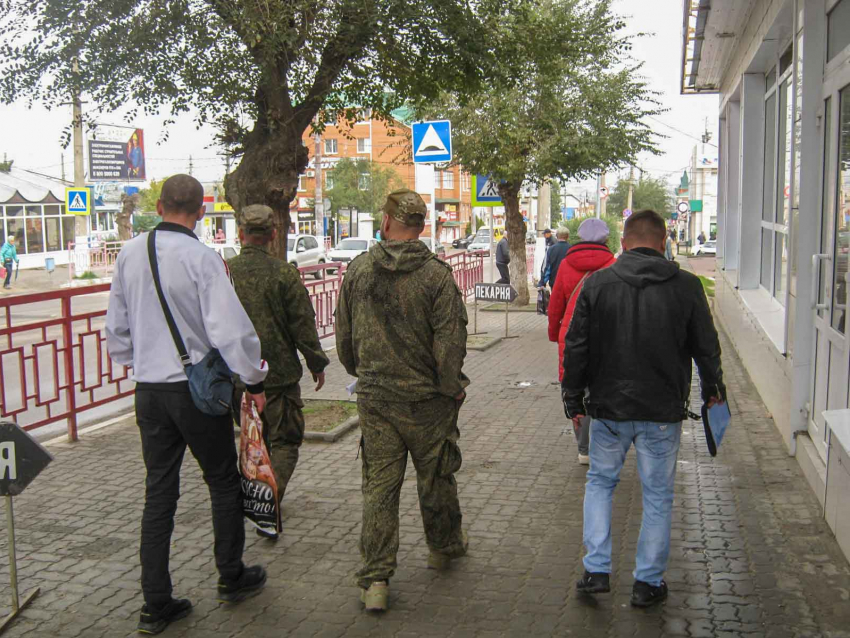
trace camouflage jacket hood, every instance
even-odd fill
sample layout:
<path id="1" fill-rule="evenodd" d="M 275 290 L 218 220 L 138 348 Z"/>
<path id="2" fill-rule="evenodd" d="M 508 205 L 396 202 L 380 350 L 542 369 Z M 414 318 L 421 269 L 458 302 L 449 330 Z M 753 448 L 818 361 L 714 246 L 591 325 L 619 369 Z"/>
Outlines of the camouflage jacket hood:
<path id="1" fill-rule="evenodd" d="M 237 295 L 254 326 L 260 340 L 262 356 L 268 362 L 269 372 L 265 383 L 267 390 L 276 390 L 299 383 L 303 371 L 298 353 L 302 353 L 309 370 L 314 373 L 322 372 L 330 361 L 322 349 L 315 324 L 315 313 L 307 291 L 296 268 L 272 255 L 261 247 L 245 245 L 238 256 L 228 261 Z"/>
<path id="2" fill-rule="evenodd" d="M 419 269 L 430 260 L 437 258 L 423 242 L 417 239 L 408 241 L 388 240 L 375 244 L 370 250 L 374 265 L 378 269 L 394 272 L 406 273 Z"/>
<path id="3" fill-rule="evenodd" d="M 422 241 L 383 241 L 353 261 L 345 275 L 336 311 L 337 353 L 349 374 L 358 377 L 358 395 L 365 398 L 401 402 L 417 402 L 441 396 L 456 397 L 469 382 L 461 372 L 466 350 L 467 315 L 463 299 L 448 265 L 432 254 Z"/>

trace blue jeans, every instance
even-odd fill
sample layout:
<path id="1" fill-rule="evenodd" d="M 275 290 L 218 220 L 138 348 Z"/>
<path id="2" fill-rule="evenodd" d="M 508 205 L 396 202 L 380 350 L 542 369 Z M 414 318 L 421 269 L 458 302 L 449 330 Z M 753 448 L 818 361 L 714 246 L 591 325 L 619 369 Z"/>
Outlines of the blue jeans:
<path id="1" fill-rule="evenodd" d="M 594 419 L 591 426 L 590 449 L 590 467 L 587 477 L 584 506 L 584 544 L 587 552 L 583 560 L 586 571 L 610 573 L 612 545 L 611 532 L 612 498 L 627 453 L 633 442 L 636 450 L 638 470 L 642 486 L 643 500 L 643 514 L 637 550 L 634 578 L 658 587 L 668 563 L 676 466 L 681 434 L 681 423 L 622 422 Z"/>

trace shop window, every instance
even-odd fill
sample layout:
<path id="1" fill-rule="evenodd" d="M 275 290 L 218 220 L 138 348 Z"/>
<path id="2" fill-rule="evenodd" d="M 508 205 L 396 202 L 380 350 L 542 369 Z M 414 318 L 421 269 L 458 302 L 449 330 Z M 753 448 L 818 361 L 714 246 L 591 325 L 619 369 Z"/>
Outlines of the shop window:
<path id="1" fill-rule="evenodd" d="M 6 218 L 6 230 L 5 237 L 12 236 L 15 238 L 15 245 L 18 254 L 27 254 L 26 238 L 24 230 L 24 222 L 23 218 L 15 219 Z"/>
<path id="2" fill-rule="evenodd" d="M 43 231 L 43 223 L 41 218 L 26 218 L 26 233 L 27 249 L 29 254 L 44 252 Z"/>
<path id="3" fill-rule="evenodd" d="M 842 0 L 837 3 L 828 16 L 827 41 L 827 60 L 830 61 L 845 49 L 850 43 L 850 0 Z"/>
<path id="4" fill-rule="evenodd" d="M 44 222 L 46 250 L 49 251 L 58 251 L 62 249 L 60 225 L 60 221 L 59 217 L 45 217 Z"/>
<path id="5" fill-rule="evenodd" d="M 62 217 L 62 245 L 63 249 L 67 249 L 69 244 L 75 243 L 76 237 L 75 227 L 76 223 L 75 217 L 71 216 Z"/>
<path id="6" fill-rule="evenodd" d="M 5 208 L 5 215 L 7 218 L 14 217 L 18 217 L 23 215 L 23 206 L 8 206 L 8 204 Z"/>
<path id="7" fill-rule="evenodd" d="M 772 283 L 771 279 L 772 273 L 773 231 L 766 229 L 762 229 L 761 256 L 761 266 L 760 283 L 765 289 L 770 290 Z"/>
<path id="8" fill-rule="evenodd" d="M 846 87 L 840 94 L 840 133 L 838 192 L 838 204 L 836 208 L 833 286 L 834 284 L 832 327 L 842 333 L 845 333 L 845 320 L 847 309 L 847 290 L 846 275 L 848 271 L 848 251 L 850 251 L 850 87 Z"/>

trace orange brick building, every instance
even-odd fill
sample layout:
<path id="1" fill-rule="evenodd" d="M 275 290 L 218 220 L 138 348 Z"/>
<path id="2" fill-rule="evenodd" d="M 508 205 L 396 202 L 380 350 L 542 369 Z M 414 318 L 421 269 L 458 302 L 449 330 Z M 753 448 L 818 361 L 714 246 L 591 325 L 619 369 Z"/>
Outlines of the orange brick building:
<path id="1" fill-rule="evenodd" d="M 472 219 L 470 176 L 457 166 L 437 169 L 413 163 L 410 142 L 410 127 L 399 118 L 387 123 L 370 117 L 351 125 L 347 122 L 327 123 L 321 137 L 323 192 L 333 187 L 333 167 L 342 158 L 369 160 L 394 171 L 405 187 L 418 191 L 430 209 L 432 200 L 432 184 L 441 241 L 448 242 L 463 235 Z M 311 154 L 307 172 L 300 177 L 297 198 L 293 201 L 291 210 L 292 232 L 323 235 L 323 229 L 316 229 L 313 202 L 315 195 L 315 137 L 307 130 L 302 139 Z M 430 235 L 430 217 L 423 234 Z M 361 211 L 361 214 L 372 213 L 377 211 Z"/>

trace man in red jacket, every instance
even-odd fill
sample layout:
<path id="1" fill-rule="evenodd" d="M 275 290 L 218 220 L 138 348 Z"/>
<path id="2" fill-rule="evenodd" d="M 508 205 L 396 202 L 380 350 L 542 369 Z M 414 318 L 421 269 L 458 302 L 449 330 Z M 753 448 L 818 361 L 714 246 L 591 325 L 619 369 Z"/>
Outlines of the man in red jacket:
<path id="1" fill-rule="evenodd" d="M 578 230 L 579 242 L 572 246 L 561 263 L 554 282 L 548 310 L 549 324 L 549 340 L 559 344 L 559 381 L 563 380 L 564 370 L 563 366 L 565 337 L 584 280 L 594 272 L 612 265 L 615 261 L 615 257 L 607 246 L 609 231 L 607 224 L 600 219 L 593 218 L 583 221 Z M 586 416 L 576 431 L 579 452 L 578 456 L 580 464 L 589 465 L 589 432 L 590 418 Z"/>

